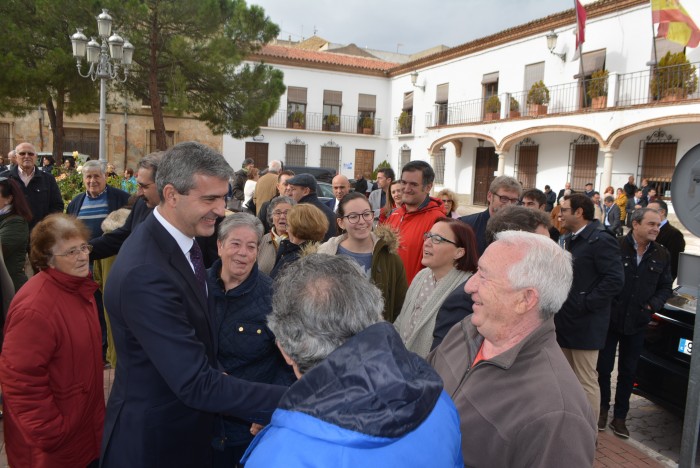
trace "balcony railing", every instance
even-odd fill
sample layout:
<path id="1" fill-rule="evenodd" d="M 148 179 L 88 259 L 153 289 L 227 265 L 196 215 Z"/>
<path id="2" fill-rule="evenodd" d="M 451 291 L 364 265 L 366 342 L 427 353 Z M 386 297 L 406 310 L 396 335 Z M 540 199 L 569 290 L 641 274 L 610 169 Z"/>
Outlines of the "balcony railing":
<path id="1" fill-rule="evenodd" d="M 648 104 L 657 102 L 661 103 L 679 101 L 686 99 L 700 99 L 700 92 L 698 92 L 698 63 L 677 65 L 666 67 L 657 67 L 653 69 L 619 75 L 616 105 L 621 106 L 630 106 Z"/>
<path id="2" fill-rule="evenodd" d="M 393 127 L 394 131 L 393 132 L 394 135 L 404 135 L 413 134 L 415 127 L 415 116 L 412 115 L 409 124 L 402 127 L 399 122 L 400 117 L 394 117 Z"/>
<path id="3" fill-rule="evenodd" d="M 381 119 L 374 119 L 373 128 L 365 129 L 361 124 L 361 119 L 359 116 L 341 115 L 337 122 L 328 122 L 328 116 L 325 116 L 321 113 L 315 113 L 307 112 L 302 119 L 298 119 L 295 123 L 285 110 L 279 110 L 273 116 L 269 118 L 266 127 L 271 128 L 284 128 L 304 130 L 363 134 L 380 135 Z"/>

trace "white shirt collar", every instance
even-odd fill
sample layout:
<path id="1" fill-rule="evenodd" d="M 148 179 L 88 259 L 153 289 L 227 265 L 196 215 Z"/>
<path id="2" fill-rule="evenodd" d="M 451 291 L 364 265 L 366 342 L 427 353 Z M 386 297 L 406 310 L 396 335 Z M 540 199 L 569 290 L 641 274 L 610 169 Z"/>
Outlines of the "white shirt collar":
<path id="1" fill-rule="evenodd" d="M 194 239 L 187 236 L 165 219 L 159 211 L 159 205 L 153 211 L 154 216 L 158 221 L 168 232 L 174 239 L 184 254 L 189 260 L 189 252 L 193 244 Z"/>

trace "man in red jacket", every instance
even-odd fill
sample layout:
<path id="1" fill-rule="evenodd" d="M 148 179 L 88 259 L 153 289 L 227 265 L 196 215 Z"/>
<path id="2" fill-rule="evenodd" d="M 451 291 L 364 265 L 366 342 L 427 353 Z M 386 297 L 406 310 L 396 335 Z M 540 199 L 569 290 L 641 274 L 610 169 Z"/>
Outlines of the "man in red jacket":
<path id="1" fill-rule="evenodd" d="M 403 205 L 392 213 L 387 222 L 393 228 L 398 231 L 400 240 L 399 254 L 405 267 L 408 284 L 423 267 L 421 262 L 423 254 L 423 235 L 431 229 L 437 219 L 445 217 L 444 207 L 442 201 L 429 195 L 432 188 L 435 176 L 433 169 L 429 164 L 423 161 L 411 161 L 403 167 L 400 181 L 402 188 L 402 199 Z"/>

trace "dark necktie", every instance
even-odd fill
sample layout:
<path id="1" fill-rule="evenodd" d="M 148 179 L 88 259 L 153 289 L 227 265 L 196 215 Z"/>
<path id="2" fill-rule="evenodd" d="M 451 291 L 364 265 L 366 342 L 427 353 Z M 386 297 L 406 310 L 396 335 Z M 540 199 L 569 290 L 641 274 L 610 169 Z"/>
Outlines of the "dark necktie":
<path id="1" fill-rule="evenodd" d="M 202 256 L 202 252 L 197 242 L 195 240 L 189 252 L 190 254 L 190 260 L 194 268 L 195 276 L 200 287 L 205 296 L 207 295 L 206 291 L 206 270 L 204 265 Z"/>

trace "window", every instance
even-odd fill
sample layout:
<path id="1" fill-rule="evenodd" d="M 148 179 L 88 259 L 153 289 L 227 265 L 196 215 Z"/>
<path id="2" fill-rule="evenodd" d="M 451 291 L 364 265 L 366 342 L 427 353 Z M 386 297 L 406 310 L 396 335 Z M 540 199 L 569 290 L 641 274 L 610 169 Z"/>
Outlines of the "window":
<path id="1" fill-rule="evenodd" d="M 585 85 L 589 85 L 593 72 L 605 69 L 606 50 L 603 49 L 582 54 L 583 80 L 587 80 Z M 580 89 L 579 95 L 582 97 L 581 102 L 581 107 L 591 107 L 591 99 L 583 89 Z M 578 78 L 578 74 L 574 77 Z"/>
<path id="2" fill-rule="evenodd" d="M 10 135 L 10 123 L 0 123 L 0 155 L 1 153 L 4 159 L 9 152 L 11 148 Z M 9 160 L 5 162 L 9 165 Z"/>
<path id="3" fill-rule="evenodd" d="M 436 98 L 435 102 L 436 112 L 436 118 L 435 125 L 446 125 L 448 122 L 448 105 L 449 83 L 441 84 L 436 86 Z"/>
<path id="4" fill-rule="evenodd" d="M 640 156 L 642 163 L 639 181 L 645 178 L 650 182 L 651 187 L 656 188 L 658 196 L 665 196 L 665 192 L 671 190 L 671 183 L 675 168 L 678 146 L 678 141 L 664 131 L 660 129 L 648 136 L 640 143 Z"/>
<path id="5" fill-rule="evenodd" d="M 363 133 L 374 134 L 375 132 L 376 95 L 359 94 L 358 99 L 358 112 L 357 133 Z"/>
<path id="6" fill-rule="evenodd" d="M 82 154 L 86 154 L 92 159 L 97 159 L 99 155 L 99 129 L 64 128 L 65 133 L 63 147 L 63 152 L 70 152 L 77 151 Z"/>
<path id="7" fill-rule="evenodd" d="M 685 47 L 682 45 L 668 40 L 664 37 L 657 37 L 654 44 L 655 48 L 653 46 L 651 53 L 651 62 L 658 63 L 661 59 L 667 52 L 671 52 L 673 54 L 685 51 Z"/>
<path id="8" fill-rule="evenodd" d="M 538 63 L 530 64 L 525 66 L 524 80 L 524 84 L 525 98 L 527 97 L 527 93 L 535 82 L 543 81 L 544 77 L 544 62 L 540 62 Z M 522 101 L 521 104 L 522 105 L 525 101 Z"/>
<path id="9" fill-rule="evenodd" d="M 515 177 L 521 184 L 524 189 L 536 188 L 536 181 L 538 161 L 538 153 L 539 147 L 537 143 L 529 138 L 526 138 L 517 145 L 515 149 Z"/>
<path id="10" fill-rule="evenodd" d="M 401 168 L 411 161 L 411 149 L 405 145 L 400 149 L 400 166 Z"/>
<path id="11" fill-rule="evenodd" d="M 148 153 L 152 152 L 157 151 L 156 138 L 156 134 L 154 130 L 149 130 L 149 144 Z M 171 148 L 174 144 L 175 136 L 175 131 L 166 131 L 166 142 L 167 148 Z"/>
<path id="12" fill-rule="evenodd" d="M 396 134 L 409 134 L 413 133 L 413 90 L 408 92 L 404 93 L 402 112 L 397 121 L 396 130 Z"/>
<path id="13" fill-rule="evenodd" d="M 442 147 L 438 152 L 431 155 L 431 165 L 435 173 L 435 179 L 434 183 L 437 185 L 444 185 L 445 161 L 445 156 L 446 150 Z"/>
<path id="14" fill-rule="evenodd" d="M 320 166 L 326 168 L 330 168 L 334 169 L 339 172 L 340 170 L 340 146 L 333 144 L 328 144 L 321 147 L 321 157 Z"/>
<path id="15" fill-rule="evenodd" d="M 482 79 L 483 97 L 483 101 L 484 105 L 482 106 L 484 115 L 481 117 L 484 117 L 486 113 L 486 108 L 485 104 L 491 96 L 498 96 L 498 85 L 499 75 L 498 71 L 493 73 L 485 74 Z"/>
<path id="16" fill-rule="evenodd" d="M 297 128 L 304 129 L 306 122 L 307 88 L 289 86 L 287 89 L 287 128 Z"/>
<path id="17" fill-rule="evenodd" d="M 570 179 L 573 191 L 583 192 L 587 183 L 595 183 L 596 177 L 599 148 L 598 142 L 593 138 L 586 135 L 582 135 L 570 144 L 570 163 L 571 175 Z"/>
<path id="18" fill-rule="evenodd" d="M 323 131 L 340 131 L 340 120 L 342 105 L 342 91 L 336 91 L 324 90 L 323 111 Z"/>
<path id="19" fill-rule="evenodd" d="M 297 139 L 291 142 L 286 144 L 285 153 L 285 165 L 294 166 L 299 166 L 306 167 L 306 145 Z"/>
<path id="20" fill-rule="evenodd" d="M 255 167 L 259 169 L 267 168 L 268 164 L 268 143 L 254 142 L 245 142 L 245 158 L 253 159 Z"/>

